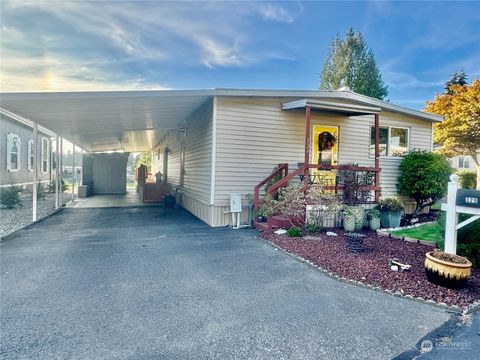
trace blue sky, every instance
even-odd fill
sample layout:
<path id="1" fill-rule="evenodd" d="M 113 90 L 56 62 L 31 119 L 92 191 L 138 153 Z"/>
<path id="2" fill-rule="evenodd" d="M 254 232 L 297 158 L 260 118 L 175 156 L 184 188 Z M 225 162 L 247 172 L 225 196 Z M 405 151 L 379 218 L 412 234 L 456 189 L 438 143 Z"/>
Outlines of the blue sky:
<path id="1" fill-rule="evenodd" d="M 56 1 L 1 1 L 1 58 L 0 71 L 1 91 L 46 91 L 152 89 L 248 88 L 318 89 L 319 76 L 330 41 L 337 32 L 343 35 L 350 26 L 362 32 L 373 51 L 384 79 L 389 87 L 389 101 L 413 108 L 423 108 L 424 101 L 443 91 L 443 84 L 455 70 L 464 69 L 471 80 L 480 76 L 480 2 L 389 2 L 383 1 L 361 2 L 300 2 L 228 2 Z"/>

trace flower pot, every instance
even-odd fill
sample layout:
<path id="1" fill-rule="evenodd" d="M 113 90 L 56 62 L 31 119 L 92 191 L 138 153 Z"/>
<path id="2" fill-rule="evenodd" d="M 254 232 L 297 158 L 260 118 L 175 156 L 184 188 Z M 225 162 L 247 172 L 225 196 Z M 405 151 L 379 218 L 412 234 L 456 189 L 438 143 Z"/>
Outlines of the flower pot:
<path id="1" fill-rule="evenodd" d="M 401 211 L 397 211 L 395 212 L 381 212 L 380 215 L 381 224 L 382 228 L 395 228 L 400 226 L 401 216 Z"/>
<path id="2" fill-rule="evenodd" d="M 359 230 L 363 228 L 363 226 L 365 219 L 365 210 L 363 207 L 359 206 L 348 206 L 347 208 L 351 215 L 355 216 L 355 230 Z"/>
<path id="3" fill-rule="evenodd" d="M 380 228 L 380 217 L 371 217 L 369 220 L 369 226 L 371 230 L 376 230 Z"/>
<path id="4" fill-rule="evenodd" d="M 434 251 L 426 253 L 425 268 L 427 279 L 431 282 L 449 288 L 459 288 L 464 286 L 471 273 L 472 263 L 467 259 L 461 256 L 438 252 L 437 253 L 443 254 L 447 259 L 441 259 L 433 255 Z M 455 262 L 448 260 L 449 257 L 455 259 Z"/>
<path id="5" fill-rule="evenodd" d="M 352 215 L 345 215 L 343 220 L 344 230 L 347 232 L 351 232 L 355 230 L 355 217 Z"/>
<path id="6" fill-rule="evenodd" d="M 344 236 L 347 243 L 347 246 L 351 252 L 357 253 L 361 252 L 364 250 L 363 245 L 363 241 L 366 236 L 366 235 L 358 233 L 346 233 Z"/>

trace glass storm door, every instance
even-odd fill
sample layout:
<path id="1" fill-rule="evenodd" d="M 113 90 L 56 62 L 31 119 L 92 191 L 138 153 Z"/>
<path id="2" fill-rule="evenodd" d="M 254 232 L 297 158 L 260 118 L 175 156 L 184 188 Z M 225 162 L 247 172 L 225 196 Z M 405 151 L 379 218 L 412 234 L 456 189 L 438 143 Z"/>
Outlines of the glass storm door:
<path id="1" fill-rule="evenodd" d="M 313 130 L 313 134 L 312 141 L 313 139 L 312 160 L 313 164 L 326 165 L 336 165 L 338 156 L 338 127 L 319 125 L 314 125 Z M 336 184 L 336 171 L 333 170 L 329 171 L 324 171 L 313 169 L 313 182 L 333 186 Z"/>

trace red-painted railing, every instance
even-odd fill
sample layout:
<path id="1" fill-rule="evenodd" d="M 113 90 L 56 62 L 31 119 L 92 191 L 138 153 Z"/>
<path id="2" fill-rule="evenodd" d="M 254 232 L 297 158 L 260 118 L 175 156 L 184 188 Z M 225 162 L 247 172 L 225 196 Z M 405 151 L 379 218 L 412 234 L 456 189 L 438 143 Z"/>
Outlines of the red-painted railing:
<path id="1" fill-rule="evenodd" d="M 260 204 L 260 191 L 262 187 L 274 178 L 279 175 L 283 178 L 287 177 L 288 175 L 288 164 L 286 163 L 280 163 L 282 164 L 278 164 L 277 169 L 270 175 L 261 182 L 255 187 L 254 194 L 254 200 L 253 200 L 255 208 L 258 208 Z"/>
<path id="2" fill-rule="evenodd" d="M 326 171 L 333 170 L 340 170 L 363 171 L 368 171 L 378 173 L 380 170 L 380 168 L 372 167 L 366 167 L 351 165 L 328 165 L 308 164 L 304 164 L 293 172 L 290 173 L 271 186 L 267 189 L 267 193 L 272 196 L 276 194 L 280 188 L 288 185 L 288 182 L 298 176 L 305 174 L 305 170 L 310 169 L 314 169 Z M 373 185 L 365 185 L 360 187 L 364 190 L 371 190 L 379 193 L 381 189 L 378 183 Z M 341 190 L 344 186 L 340 184 L 336 185 L 329 185 L 325 186 L 325 190 Z M 308 186 L 308 179 L 305 180 L 305 185 Z M 271 178 L 264 183 L 270 181 Z"/>

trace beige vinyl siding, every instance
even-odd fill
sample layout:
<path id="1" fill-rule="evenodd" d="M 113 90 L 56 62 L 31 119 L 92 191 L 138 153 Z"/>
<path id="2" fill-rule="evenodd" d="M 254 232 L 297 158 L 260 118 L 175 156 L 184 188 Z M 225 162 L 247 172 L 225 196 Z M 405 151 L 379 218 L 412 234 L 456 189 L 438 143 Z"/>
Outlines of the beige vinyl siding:
<path id="1" fill-rule="evenodd" d="M 304 161 L 304 146 L 305 114 L 304 110 L 281 110 L 281 104 L 291 100 L 283 98 L 239 98 L 219 97 L 217 103 L 217 143 L 216 166 L 215 206 L 228 206 L 229 193 L 238 192 L 244 194 L 253 193 L 254 187 L 262 180 L 269 175 L 276 164 L 287 162 L 291 171 L 297 168 L 297 163 Z M 363 166 L 374 166 L 374 159 L 370 154 L 370 130 L 374 120 L 374 115 L 349 117 L 322 112 L 312 111 L 312 125 L 318 124 L 339 127 L 338 164 L 354 163 Z M 410 128 L 410 148 L 431 149 L 431 122 L 384 111 L 380 115 L 380 126 L 394 126 Z M 381 185 L 385 194 L 396 194 L 396 180 L 399 174 L 398 168 L 401 158 L 382 158 L 380 162 L 382 168 Z"/>
<path id="2" fill-rule="evenodd" d="M 187 134 L 185 137 L 185 162 L 183 206 L 189 211 L 207 223 L 211 225 L 209 204 L 211 185 L 212 131 L 212 114 L 213 104 L 211 100 L 201 106 L 191 115 L 187 119 L 185 123 L 178 127 L 187 127 Z M 163 172 L 163 152 L 166 147 L 170 149 L 168 160 L 168 182 L 174 187 L 180 184 L 181 162 L 181 142 L 184 137 L 179 129 L 173 129 L 167 134 L 155 148 L 154 153 L 154 172 L 159 171 Z"/>
<path id="3" fill-rule="evenodd" d="M 409 128 L 410 136 L 409 150 L 417 149 L 424 150 L 431 150 L 431 144 L 432 128 L 430 122 L 392 113 L 382 112 L 380 116 L 380 126 L 388 126 Z M 397 179 L 400 174 L 399 166 L 403 158 L 399 157 L 390 158 L 386 157 L 381 157 L 380 160 L 381 173 L 380 177 L 382 189 L 382 196 L 395 195 L 397 194 Z"/>
<path id="4" fill-rule="evenodd" d="M 287 111 L 281 110 L 281 104 L 290 100 L 279 98 L 231 98 L 219 97 L 217 104 L 217 140 L 215 206 L 227 206 L 230 192 L 239 192 L 244 194 L 253 193 L 254 187 L 262 180 L 269 175 L 276 164 L 285 162 L 289 163 L 290 170 L 296 169 L 298 163 L 304 163 L 305 110 L 293 110 Z M 370 124 L 373 118 L 350 118 L 340 115 L 312 111 L 312 125 L 318 124 L 339 127 L 338 164 L 353 162 L 367 166 L 373 166 L 374 162 L 369 156 Z"/>

